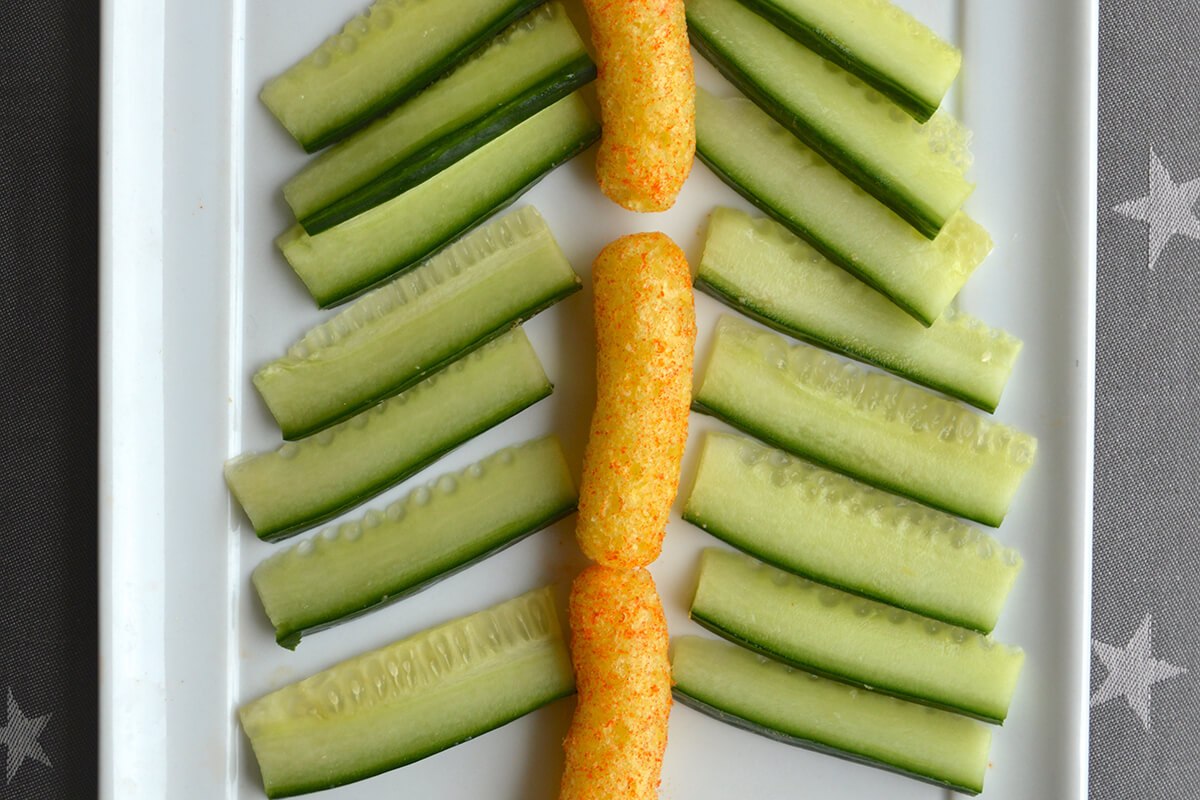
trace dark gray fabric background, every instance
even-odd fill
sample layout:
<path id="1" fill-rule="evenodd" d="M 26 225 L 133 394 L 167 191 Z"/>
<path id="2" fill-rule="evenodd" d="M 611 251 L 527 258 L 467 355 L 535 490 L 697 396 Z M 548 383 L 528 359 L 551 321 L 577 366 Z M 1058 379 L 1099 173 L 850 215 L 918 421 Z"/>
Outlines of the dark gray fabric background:
<path id="1" fill-rule="evenodd" d="M 96 794 L 96 257 L 98 13 L 94 3 L 68 0 L 6 0 L 0 3 L 0 300 L 3 342 L 0 346 L 0 537 L 0 733 L 20 720 L 40 720 L 36 742 L 49 766 L 29 756 L 13 767 L 6 747 L 0 798 L 87 798 Z M 1112 210 L 1147 194 L 1152 150 L 1177 185 L 1200 177 L 1200 0 L 1103 0 L 1101 18 L 1096 504 L 1093 635 L 1098 647 L 1124 648 L 1149 615 L 1152 657 L 1188 671 L 1150 685 L 1146 722 L 1125 695 L 1098 702 L 1091 711 L 1091 797 L 1100 800 L 1200 798 L 1200 354 L 1200 240 L 1173 234 L 1151 270 L 1147 223 Z M 1098 697 L 1110 671 L 1103 661 L 1093 657 L 1092 693 Z"/>
<path id="2" fill-rule="evenodd" d="M 1152 270 L 1147 252 L 1149 225 L 1113 209 L 1148 194 L 1152 150 L 1177 185 L 1200 177 L 1200 3 L 1195 0 L 1102 0 L 1101 11 L 1098 226 L 1098 317 L 1093 604 L 1092 641 L 1124 648 L 1148 614 L 1152 621 L 1152 657 L 1189 671 L 1151 685 L 1148 724 L 1143 723 L 1124 696 L 1092 705 L 1090 796 L 1096 800 L 1200 798 L 1200 502 L 1200 241 L 1179 234 L 1171 236 Z M 1093 655 L 1092 690 L 1094 697 L 1110 671 Z M 1195 206 L 1185 206 L 1181 213 L 1195 216 Z"/>
<path id="3" fill-rule="evenodd" d="M 1 799 L 70 800 L 95 796 L 97 759 L 97 526 L 97 233 L 98 9 L 88 0 L 0 0 L 0 443 L 0 742 L 4 742 L 0 791 Z M 50 766 L 25 756 L 37 746 Z"/>

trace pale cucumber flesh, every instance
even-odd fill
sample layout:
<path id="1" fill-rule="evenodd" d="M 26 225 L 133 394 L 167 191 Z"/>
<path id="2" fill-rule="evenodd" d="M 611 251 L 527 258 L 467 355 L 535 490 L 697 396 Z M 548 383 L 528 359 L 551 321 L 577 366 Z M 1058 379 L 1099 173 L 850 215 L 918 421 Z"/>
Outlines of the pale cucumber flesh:
<path id="1" fill-rule="evenodd" d="M 695 286 L 777 330 L 876 365 L 990 412 L 995 410 L 1020 352 L 1022 342 L 1006 332 L 986 326 L 973 316 L 949 308 L 927 328 L 873 289 L 856 280 L 774 220 L 753 217 L 741 211 L 721 207 L 712 211 Z"/>
<path id="2" fill-rule="evenodd" d="M 451 4 L 440 0 L 379 0 L 287 71 L 268 82 L 259 96 L 269 109 L 308 152 L 313 152 L 354 130 L 381 113 L 413 95 L 537 5 L 541 0 L 456 0 Z"/>
<path id="3" fill-rule="evenodd" d="M 700 87 L 696 101 L 697 154 L 723 181 L 821 252 L 826 258 L 873 286 L 927 327 L 944 311 L 993 246 L 987 231 L 961 211 L 953 214 L 937 237 L 930 241 L 899 216 L 872 197 L 751 102 L 743 98 L 720 99 Z"/>
<path id="4" fill-rule="evenodd" d="M 690 636 L 673 639 L 672 672 L 676 699 L 719 720 L 779 741 L 881 768 L 971 794 L 982 791 L 992 736 L 987 726 L 961 716 L 800 671 L 731 644 Z"/>
<path id="5" fill-rule="evenodd" d="M 523 330 L 518 327 L 409 389 L 325 431 L 269 452 L 243 454 L 225 464 L 225 480 L 261 539 L 274 540 L 305 530 L 357 505 L 412 474 L 464 442 L 550 394 L 553 388 Z"/>
<path id="6" fill-rule="evenodd" d="M 543 110 L 411 189 L 313 237 L 297 224 L 276 239 L 277 246 L 322 307 L 342 302 L 397 273 L 411 268 L 512 202 L 553 168 L 575 156 L 599 137 L 600 127 L 591 109 L 578 90 Z"/>
<path id="7" fill-rule="evenodd" d="M 993 629 L 1022 564 L 1021 556 L 978 529 L 955 518 L 879 490 L 741 436 L 710 432 L 703 441 L 695 482 L 686 500 L 683 518 L 729 544 L 779 568 L 936 619 L 986 633 Z"/>
<path id="8" fill-rule="evenodd" d="M 577 493 L 558 439 L 552 436 L 502 450 L 456 473 L 443 475 L 382 510 L 370 510 L 361 518 L 327 530 L 264 560 L 253 572 L 253 583 L 275 630 L 278 644 L 293 650 L 302 636 L 349 619 L 412 594 L 524 538 L 572 512 L 577 504 Z"/>
<path id="9" fill-rule="evenodd" d="M 710 548 L 703 551 L 698 587 L 690 610 L 693 619 L 722 636 L 792 665 L 863 686 L 994 722 L 1004 721 L 1024 659 L 1023 650 L 999 643 L 981 633 L 949 625 L 788 573 L 738 553 Z"/>
<path id="10" fill-rule="evenodd" d="M 264 366 L 254 375 L 254 382 L 287 440 L 306 436 L 360 412 L 370 405 L 407 388 L 580 288 L 581 284 L 541 215 L 533 207 L 525 207 L 473 232 L 419 266 L 361 298 L 342 313 L 309 332 L 283 357 Z"/>
<path id="11" fill-rule="evenodd" d="M 890 375 L 867 371 L 838 357 L 803 343 L 792 345 L 782 337 L 727 315 L 718 323 L 714 347 L 700 380 L 693 407 L 717 416 L 766 442 L 875 486 L 950 513 L 996 527 L 1001 523 L 1022 480 L 1035 458 L 1037 439 Z"/>
<path id="12" fill-rule="evenodd" d="M 949 219 L 963 204 L 975 187 L 963 175 L 971 160 L 967 145 L 969 134 L 948 114 L 942 112 L 920 126 L 876 90 L 797 41 L 736 0 L 687 0 L 687 17 L 693 45 L 748 97 L 843 173 L 927 237 L 933 239 Z"/>
<path id="13" fill-rule="evenodd" d="M 483 49 L 425 90 L 316 157 L 283 187 L 284 195 L 300 223 L 310 235 L 321 232 L 413 187 L 594 78 L 596 69 L 564 8 L 557 2 L 536 9 L 494 39 Z"/>
<path id="14" fill-rule="evenodd" d="M 339 786 L 411 763 L 501 726 L 574 690 L 573 670 L 557 616 L 554 593 L 548 586 L 344 662 L 242 706 L 238 714 L 260 767 L 268 797 L 284 797 Z"/>
<path id="15" fill-rule="evenodd" d="M 770 20 L 799 41 L 876 88 L 921 123 L 927 120 L 939 106 L 961 67 L 962 55 L 958 49 L 942 39 L 912 16 L 887 0 L 744 0 L 746 5 Z"/>

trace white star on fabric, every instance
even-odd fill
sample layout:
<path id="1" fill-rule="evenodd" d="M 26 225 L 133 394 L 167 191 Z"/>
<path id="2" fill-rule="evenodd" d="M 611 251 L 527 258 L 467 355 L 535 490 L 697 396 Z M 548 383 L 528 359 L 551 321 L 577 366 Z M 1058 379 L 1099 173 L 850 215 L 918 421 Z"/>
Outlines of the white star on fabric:
<path id="1" fill-rule="evenodd" d="M 1123 649 L 1092 639 L 1092 651 L 1108 668 L 1108 673 L 1101 687 L 1090 699 L 1089 705 L 1093 707 L 1122 696 L 1141 721 L 1146 732 L 1150 730 L 1151 697 L 1150 686 L 1188 671 L 1153 657 L 1151 638 L 1152 616 L 1147 612 L 1138 628 Z"/>
<path id="2" fill-rule="evenodd" d="M 26 718 L 13 697 L 10 687 L 7 694 L 7 720 L 4 726 L 0 727 L 0 745 L 4 745 L 6 752 L 6 786 L 27 758 L 48 766 L 52 766 L 50 759 L 45 754 L 37 740 L 51 715 L 47 714 L 32 718 Z"/>
<path id="3" fill-rule="evenodd" d="M 1149 168 L 1149 194 L 1114 207 L 1115 211 L 1127 217 L 1149 223 L 1148 246 L 1148 266 L 1152 271 L 1158 259 L 1172 235 L 1177 234 L 1200 240 L 1200 222 L 1193 210 L 1193 206 L 1200 197 L 1200 177 L 1181 184 L 1175 184 L 1167 170 L 1151 148 Z"/>

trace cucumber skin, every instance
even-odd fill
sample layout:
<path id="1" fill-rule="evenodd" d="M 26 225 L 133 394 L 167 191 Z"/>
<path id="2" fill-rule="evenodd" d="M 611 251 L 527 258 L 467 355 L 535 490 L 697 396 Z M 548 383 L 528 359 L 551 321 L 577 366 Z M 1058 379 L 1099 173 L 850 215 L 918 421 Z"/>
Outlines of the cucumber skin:
<path id="1" fill-rule="evenodd" d="M 370 277 L 362 282 L 344 288 L 341 292 L 318 296 L 314 295 L 320 309 L 327 309 L 356 298 L 370 290 L 387 282 L 396 276 L 422 263 L 451 244 L 466 233 L 478 226 L 496 213 L 511 205 L 553 170 L 583 152 L 600 138 L 601 128 L 597 122 L 588 134 L 581 138 L 567 151 L 544 169 L 531 176 L 528 181 L 489 208 L 479 213 L 475 218 L 456 230 L 451 232 L 442 240 L 434 244 L 424 252 L 407 261 L 390 266 L 385 273 L 377 277 Z"/>
<path id="2" fill-rule="evenodd" d="M 770 21 L 790 36 L 847 71 L 852 73 L 880 92 L 920 123 L 926 123 L 936 111 L 940 104 L 931 104 L 923 98 L 910 92 L 906 88 L 889 77 L 872 69 L 854 56 L 853 52 L 785 13 L 768 0 L 739 0 L 747 7 Z"/>
<path id="3" fill-rule="evenodd" d="M 279 528 L 256 531 L 258 538 L 268 542 L 278 541 L 301 532 L 331 519 L 405 480 L 471 439 L 497 425 L 550 395 L 554 386 L 548 382 L 541 392 L 518 403 L 481 422 L 466 431 L 457 439 L 394 475 L 389 476 L 358 494 L 345 499 L 319 515 Z"/>
<path id="4" fill-rule="evenodd" d="M 833 580 L 822 574 L 814 572 L 800 572 L 788 564 L 781 563 L 766 554 L 755 549 L 744 546 L 742 537 L 733 534 L 716 525 L 706 521 L 701 517 L 691 513 L 685 508 L 681 518 L 719 540 L 744 553 L 777 569 L 804 577 L 816 582 L 821 583 L 920 615 L 985 634 L 991 633 L 991 629 L 981 625 L 976 621 L 962 619 L 934 609 L 925 608 L 899 602 L 894 598 L 873 593 L 870 586 L 851 585 Z"/>
<path id="5" fill-rule="evenodd" d="M 435 584 L 520 542 L 576 512 L 577 500 L 568 506 L 557 510 L 520 533 L 481 553 L 444 571 L 438 572 L 381 599 L 366 603 L 351 611 L 303 628 L 276 628 L 276 643 L 283 647 L 294 651 L 304 635 L 314 633 L 353 619 L 418 593 Z"/>
<path id="6" fill-rule="evenodd" d="M 988 399 L 967 394 L 953 387 L 899 370 L 859 353 L 847 350 L 838 343 L 794 329 L 767 314 L 750 302 L 746 302 L 721 288 L 718 284 L 697 276 L 694 282 L 694 288 L 724 303 L 732 309 L 781 333 L 845 355 L 856 360 L 871 364 L 913 382 L 940 392 L 989 413 L 995 413 L 998 404 Z"/>
<path id="7" fill-rule="evenodd" d="M 957 785 L 890 763 L 863 756 L 809 739 L 794 736 L 760 724 L 707 703 L 703 698 L 690 694 L 685 686 L 674 685 L 672 695 L 682 704 L 724 723 L 776 741 L 856 763 L 872 767 L 972 796 L 978 795 L 982 789 Z"/>
<path id="8" fill-rule="evenodd" d="M 776 661 L 813 674 L 880 693 L 885 694 L 910 702 L 928 706 L 980 720 L 1001 727 L 1006 720 L 972 708 L 951 705 L 908 694 L 899 689 L 875 683 L 869 685 L 853 678 L 838 674 L 808 663 L 795 661 L 768 648 L 745 639 L 730 631 L 691 609 L 689 613 L 690 618 L 702 627 L 732 643 Z"/>
<path id="9" fill-rule="evenodd" d="M 384 112 L 410 98 L 425 88 L 456 64 L 482 48 L 495 36 L 546 0 L 518 0 L 507 13 L 498 18 L 487 28 L 481 31 L 475 39 L 469 40 L 461 46 L 413 77 L 406 85 L 360 110 L 357 116 L 310 139 L 300 142 L 305 152 L 311 154 L 362 127 Z"/>
<path id="10" fill-rule="evenodd" d="M 396 196 L 427 179 L 546 107 L 595 79 L 597 71 L 594 63 L 585 56 L 513 102 L 421 149 L 359 189 L 320 210 L 299 219 L 300 224 L 310 236 L 324 231 Z"/>
<path id="11" fill-rule="evenodd" d="M 730 412 L 693 400 L 691 408 L 697 412 L 718 418 L 750 436 L 779 449 L 796 455 L 828 469 L 847 475 L 856 480 L 903 497 L 907 497 L 932 508 L 998 529 L 1003 521 L 1003 516 L 997 518 L 976 512 L 969 513 L 965 509 L 949 507 L 930 498 L 918 495 L 905 487 L 883 481 L 870 479 L 860 474 L 850 472 L 815 455 L 801 450 L 792 443 L 786 443 L 774 437 L 766 431 Z"/>
<path id="12" fill-rule="evenodd" d="M 928 239 L 934 239 L 945 224 L 945 219 L 939 221 L 926 214 L 910 196 L 867 172 L 845 151 L 831 144 L 818 132 L 798 117 L 789 113 L 770 96 L 762 90 L 712 44 L 696 26 L 688 24 L 692 45 L 726 78 L 746 96 L 790 132 L 872 196 L 895 213 Z"/>
<path id="13" fill-rule="evenodd" d="M 509 332 L 540 313 L 582 289 L 582 284 L 577 282 L 575 285 L 547 299 L 547 301 L 510 320 L 456 352 L 439 361 L 432 364 L 368 401 L 347 409 L 343 414 L 317 425 L 313 425 L 305 428 L 281 427 L 283 440 L 291 441 L 303 438 L 335 425 L 360 413 L 379 402 L 409 389 L 455 362 Z"/>
<path id="14" fill-rule="evenodd" d="M 791 232 L 807 242 L 822 255 L 835 264 L 884 295 L 925 327 L 931 326 L 936 318 L 928 315 L 895 297 L 869 275 L 865 273 L 826 242 L 763 200 L 729 174 L 703 151 L 699 138 L 695 153 L 697 158 L 712 170 L 719 179 L 748 201 L 781 224 Z"/>
<path id="15" fill-rule="evenodd" d="M 519 709 L 510 716 L 498 720 L 496 724 L 474 732 L 454 741 L 434 745 L 427 751 L 422 751 L 365 769 L 342 774 L 336 781 L 314 782 L 267 788 L 266 793 L 269 798 L 285 798 L 333 788 L 366 779 L 421 760 L 439 753 L 503 726 L 557 700 L 575 693 L 574 686 L 569 690 L 539 699 L 527 707 Z"/>

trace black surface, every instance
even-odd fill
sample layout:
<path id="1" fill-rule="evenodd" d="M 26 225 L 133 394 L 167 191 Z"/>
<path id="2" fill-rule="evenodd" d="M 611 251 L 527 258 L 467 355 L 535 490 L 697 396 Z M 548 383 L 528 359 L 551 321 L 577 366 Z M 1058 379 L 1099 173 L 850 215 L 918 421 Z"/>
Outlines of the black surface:
<path id="1" fill-rule="evenodd" d="M 35 739 L 50 766 L 24 757 L 11 774 L 14 746 L 3 747 L 5 772 L 0 778 L 0 798 L 84 798 L 96 796 L 97 778 L 97 263 L 98 6 L 76 0 L 3 0 L 0 5 L 0 364 L 0 537 L 0 726 L 29 745 L 32 728 L 16 725 L 50 714 Z"/>

